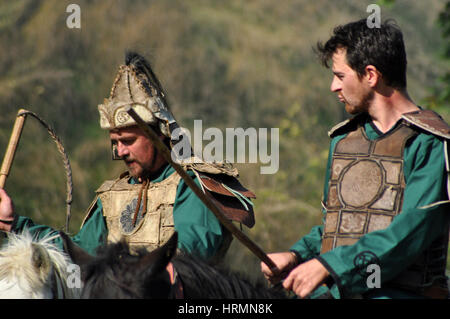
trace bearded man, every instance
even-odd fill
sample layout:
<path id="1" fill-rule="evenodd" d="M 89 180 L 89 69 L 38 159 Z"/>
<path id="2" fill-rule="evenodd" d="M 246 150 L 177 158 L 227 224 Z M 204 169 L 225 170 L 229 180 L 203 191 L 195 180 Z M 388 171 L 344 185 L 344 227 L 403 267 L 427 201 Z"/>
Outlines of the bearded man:
<path id="1" fill-rule="evenodd" d="M 406 82 L 406 56 L 402 33 L 396 25 L 389 21 L 376 28 L 370 28 L 365 19 L 336 27 L 333 36 L 323 45 L 319 42 L 317 51 L 325 67 L 331 59 L 333 76 L 331 89 L 354 117 L 334 127 L 329 133 L 331 139 L 323 201 L 324 225 L 315 227 L 286 252 L 269 254 L 282 272 L 287 273 L 282 286 L 301 297 L 368 298 L 447 298 L 448 290 L 445 272 L 449 232 L 449 151 L 450 127 L 435 112 L 424 110 L 413 102 L 407 93 Z M 261 269 L 267 279 L 274 283 L 281 278 L 262 263 Z"/>
<path id="2" fill-rule="evenodd" d="M 165 94 L 159 81 L 153 72 L 148 61 L 138 54 L 131 52 L 126 55 L 125 64 L 120 67 L 112 87 L 110 95 L 98 108 L 100 115 L 100 126 L 108 131 L 112 146 L 113 158 L 123 160 L 129 170 L 116 179 L 104 182 L 96 192 L 97 196 L 89 208 L 80 230 L 72 239 L 76 243 L 90 253 L 95 254 L 98 247 L 108 242 L 114 242 L 123 238 L 133 249 L 144 247 L 150 251 L 164 244 L 176 230 L 178 234 L 178 248 L 182 251 L 218 261 L 223 257 L 231 242 L 231 234 L 220 223 L 214 215 L 193 192 L 157 150 L 146 134 L 126 112 L 127 108 L 131 106 L 139 116 L 152 126 L 167 147 L 172 148 L 180 138 L 172 133 L 179 127 L 168 108 Z M 223 164 L 185 161 L 184 167 L 199 186 L 225 213 L 228 218 L 252 227 L 254 223 L 253 211 L 249 198 L 255 198 L 254 194 L 243 187 L 237 180 L 238 171 L 229 164 Z M 0 230 L 19 233 L 26 229 L 40 237 L 56 231 L 50 227 L 36 224 L 29 218 L 15 214 L 11 200 L 4 190 L 0 189 Z M 55 240 L 62 248 L 62 239 Z"/>

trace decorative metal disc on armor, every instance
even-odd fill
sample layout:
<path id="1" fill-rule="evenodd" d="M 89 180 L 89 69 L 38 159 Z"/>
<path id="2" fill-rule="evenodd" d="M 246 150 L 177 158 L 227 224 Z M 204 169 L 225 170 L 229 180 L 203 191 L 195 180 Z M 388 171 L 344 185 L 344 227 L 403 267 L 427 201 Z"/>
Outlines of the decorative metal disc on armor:
<path id="1" fill-rule="evenodd" d="M 372 202 L 376 198 L 382 184 L 382 169 L 375 161 L 369 160 L 362 160 L 351 166 L 346 172 L 345 172 L 340 186 L 342 199 L 346 205 L 354 207 L 362 207 Z"/>

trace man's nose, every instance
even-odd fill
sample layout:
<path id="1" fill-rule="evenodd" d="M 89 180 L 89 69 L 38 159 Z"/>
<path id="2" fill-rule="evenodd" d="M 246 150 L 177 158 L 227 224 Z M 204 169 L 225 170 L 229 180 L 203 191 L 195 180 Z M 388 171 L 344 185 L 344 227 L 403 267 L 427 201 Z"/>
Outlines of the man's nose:
<path id="1" fill-rule="evenodd" d="M 332 81 L 331 84 L 330 89 L 332 92 L 336 92 L 340 90 L 341 88 L 341 84 L 339 80 L 336 76 L 334 76 Z"/>
<path id="2" fill-rule="evenodd" d="M 128 147 L 126 147 L 123 143 L 119 142 L 118 141 L 117 148 L 118 156 L 120 157 L 124 157 L 130 154 L 129 153 Z"/>

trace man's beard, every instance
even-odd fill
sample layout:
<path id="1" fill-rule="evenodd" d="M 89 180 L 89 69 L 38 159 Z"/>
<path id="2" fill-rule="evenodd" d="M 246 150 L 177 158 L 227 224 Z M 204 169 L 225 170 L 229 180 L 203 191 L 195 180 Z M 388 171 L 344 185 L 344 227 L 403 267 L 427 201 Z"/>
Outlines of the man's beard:
<path id="1" fill-rule="evenodd" d="M 369 91 L 368 93 L 364 95 L 361 101 L 355 102 L 345 100 L 345 108 L 346 112 L 352 115 L 354 115 L 365 112 L 368 112 L 370 104 L 373 99 L 374 95 L 374 91 Z"/>
<path id="2" fill-rule="evenodd" d="M 131 176 L 136 179 L 142 180 L 147 179 L 154 177 L 155 173 L 159 173 L 159 168 L 155 171 L 154 167 L 155 163 L 154 159 L 150 165 L 144 165 L 140 162 L 134 160 L 130 160 L 125 158 L 124 160 L 128 170 L 130 176 Z"/>
<path id="3" fill-rule="evenodd" d="M 128 162 L 126 161 L 127 168 L 130 175 L 135 178 L 139 178 L 140 177 L 142 172 L 142 168 L 137 162 L 133 161 Z"/>

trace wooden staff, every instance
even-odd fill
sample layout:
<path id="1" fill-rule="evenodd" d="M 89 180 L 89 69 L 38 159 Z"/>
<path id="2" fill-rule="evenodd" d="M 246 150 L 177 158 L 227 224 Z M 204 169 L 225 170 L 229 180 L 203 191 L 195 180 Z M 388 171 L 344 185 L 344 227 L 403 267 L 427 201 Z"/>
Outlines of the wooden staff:
<path id="1" fill-rule="evenodd" d="M 11 168 L 15 155 L 16 151 L 21 135 L 26 117 L 24 113 L 28 111 L 21 109 L 18 112 L 11 135 L 9 142 L 2 164 L 0 171 L 0 188 L 4 188 L 5 184 Z"/>
<path id="2" fill-rule="evenodd" d="M 172 159 L 170 150 L 167 147 L 159 138 L 152 128 L 147 123 L 143 121 L 130 105 L 126 110 L 129 115 L 135 120 L 138 125 L 145 133 L 165 159 L 177 172 L 185 182 L 199 198 L 213 213 L 222 224 L 226 228 L 243 244 L 248 248 L 263 262 L 271 269 L 274 274 L 279 274 L 280 272 L 274 263 L 261 248 L 236 227 L 231 221 L 227 219 L 219 207 L 208 197 L 207 197 L 194 181 L 179 164 L 175 163 Z"/>

